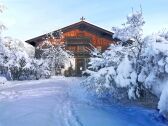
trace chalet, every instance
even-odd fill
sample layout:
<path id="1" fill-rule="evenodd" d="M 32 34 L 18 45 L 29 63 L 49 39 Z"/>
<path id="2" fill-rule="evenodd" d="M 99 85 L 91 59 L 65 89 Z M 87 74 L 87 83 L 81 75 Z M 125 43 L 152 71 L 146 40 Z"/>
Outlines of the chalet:
<path id="1" fill-rule="evenodd" d="M 57 32 L 61 30 L 63 33 L 63 39 L 61 40 L 65 45 L 67 50 L 69 50 L 73 52 L 74 53 L 75 61 L 75 75 L 80 76 L 83 70 L 84 70 L 87 68 L 87 64 L 89 60 L 90 54 L 89 50 L 87 49 L 94 47 L 101 51 L 103 51 L 109 47 L 109 45 L 116 42 L 116 40 L 112 38 L 113 33 L 109 31 L 96 26 L 85 21 L 84 22 L 84 18 L 82 18 L 81 21 L 76 23 L 54 31 L 53 30 L 53 34 L 57 39 L 58 35 Z M 35 47 L 37 47 L 43 42 L 46 35 L 42 35 L 37 37 L 26 41 L 28 43 L 34 46 Z M 50 42 L 53 44 L 55 44 L 54 40 Z"/>

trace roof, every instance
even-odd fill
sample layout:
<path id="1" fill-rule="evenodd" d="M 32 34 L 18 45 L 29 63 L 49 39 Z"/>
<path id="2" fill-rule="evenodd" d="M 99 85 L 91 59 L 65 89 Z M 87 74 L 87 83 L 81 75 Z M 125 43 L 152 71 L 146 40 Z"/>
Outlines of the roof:
<path id="1" fill-rule="evenodd" d="M 75 28 L 81 28 L 79 29 L 86 28 L 84 29 L 88 28 L 86 29 L 94 32 L 95 31 L 96 31 L 108 36 L 109 37 L 112 39 L 112 37 L 113 33 L 109 31 L 104 29 L 92 24 L 82 20 L 83 21 L 78 22 L 68 26 L 62 28 L 51 32 L 51 34 L 52 32 L 54 36 L 57 36 L 58 35 L 58 31 L 60 31 L 60 29 L 63 33 L 66 32 L 67 32 Z M 25 42 L 29 43 L 38 41 L 38 40 L 46 37 L 46 35 L 50 33 L 46 33 L 46 34 L 42 35 L 39 36 L 28 40 Z"/>

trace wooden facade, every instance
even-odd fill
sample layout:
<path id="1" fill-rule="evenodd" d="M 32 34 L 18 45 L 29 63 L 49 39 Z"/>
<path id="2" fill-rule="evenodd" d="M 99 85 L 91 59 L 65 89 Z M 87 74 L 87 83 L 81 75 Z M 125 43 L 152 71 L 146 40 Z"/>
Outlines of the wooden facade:
<path id="1" fill-rule="evenodd" d="M 117 40 L 112 39 L 112 37 L 113 33 L 96 26 L 82 20 L 82 21 L 79 22 L 68 26 L 58 30 L 54 31 L 53 34 L 56 39 L 53 40 L 53 39 L 50 40 L 52 44 L 57 44 L 55 43 L 60 42 L 58 34 L 58 31 L 62 30 L 61 31 L 63 32 L 63 36 L 61 42 L 66 45 L 66 49 L 71 51 L 74 52 L 75 62 L 75 74 L 77 75 L 81 75 L 82 71 L 86 69 L 87 68 L 87 64 L 89 60 L 90 55 L 90 51 L 89 50 L 94 47 L 103 52 L 104 50 L 108 48 L 109 45 L 116 42 Z M 36 47 L 40 45 L 44 40 L 47 36 L 45 35 L 44 35 L 25 41 L 30 44 L 31 44 Z"/>

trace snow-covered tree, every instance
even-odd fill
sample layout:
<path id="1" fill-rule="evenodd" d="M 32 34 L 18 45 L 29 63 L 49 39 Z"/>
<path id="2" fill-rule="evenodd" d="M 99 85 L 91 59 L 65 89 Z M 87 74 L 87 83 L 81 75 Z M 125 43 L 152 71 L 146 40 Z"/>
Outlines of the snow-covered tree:
<path id="1" fill-rule="evenodd" d="M 128 16 L 127 17 L 127 21 L 123 26 L 122 28 L 115 28 L 113 29 L 114 33 L 114 36 L 112 37 L 120 39 L 122 44 L 127 45 L 128 49 L 128 52 L 127 57 L 130 57 L 129 60 L 131 64 L 132 69 L 136 72 L 133 73 L 136 74 L 134 77 L 136 76 L 136 79 L 137 80 L 133 80 L 137 83 L 133 85 L 135 86 L 131 86 L 130 88 L 132 92 L 133 91 L 136 97 L 140 97 L 140 93 L 141 93 L 143 89 L 144 91 L 142 83 L 138 81 L 138 77 L 137 75 L 139 75 L 141 70 L 142 64 L 141 59 L 142 51 L 144 47 L 144 41 L 142 36 L 143 34 L 143 30 L 142 28 L 145 22 L 143 18 L 142 11 L 140 12 L 136 11 L 138 12 L 132 12 L 134 13 Z M 130 44 L 128 43 L 131 42 Z M 124 44 L 127 43 L 129 44 Z M 131 78 L 134 79 L 135 79 L 135 78 Z M 129 94 L 131 94 L 130 92 Z M 133 96 L 134 98 L 134 95 Z"/>
<path id="2" fill-rule="evenodd" d="M 136 99 L 142 97 L 147 94 L 156 96 L 161 99 L 159 100 L 158 107 L 163 114 L 168 113 L 167 105 L 168 101 L 168 68 L 168 32 L 162 32 L 145 37 L 143 37 L 143 32 L 142 28 L 144 23 L 142 12 L 136 12 L 127 17 L 127 21 L 122 28 L 113 28 L 114 33 L 113 37 L 119 39 L 120 41 L 114 45 L 111 45 L 99 58 L 94 61 L 92 58 L 90 63 L 92 70 L 92 74 L 85 80 L 84 80 L 82 84 L 94 92 L 99 96 L 109 98 L 109 95 L 119 99 L 127 95 L 129 99 Z"/>
<path id="3" fill-rule="evenodd" d="M 124 87 L 124 85 L 128 85 L 121 83 L 120 82 L 116 83 L 117 79 L 119 80 L 119 76 L 122 75 L 118 72 L 120 72 L 118 68 L 120 64 L 121 70 L 123 70 L 123 67 L 125 68 L 127 67 L 125 67 L 128 64 L 123 64 L 124 66 L 121 66 L 121 63 L 124 58 L 125 58 L 125 54 L 127 49 L 127 47 L 123 47 L 119 45 L 115 44 L 117 45 L 111 45 L 105 52 L 101 54 L 101 58 L 100 56 L 96 57 L 97 56 L 92 57 L 90 63 L 88 64 L 92 65 L 89 67 L 93 69 L 85 70 L 89 72 L 91 76 L 90 76 L 81 83 L 89 89 L 96 92 L 97 95 L 103 97 L 101 96 L 114 95 L 118 95 L 116 91 L 117 89 L 117 87 Z M 120 79 L 122 82 L 126 82 L 124 80 L 122 81 L 120 77 Z"/>
<path id="4" fill-rule="evenodd" d="M 9 41 L 3 41 L 8 45 L 5 45 L 5 47 L 8 51 L 8 53 L 3 53 L 4 56 L 2 57 L 0 67 L 1 68 L 0 70 L 1 74 L 7 78 L 9 80 L 27 80 L 34 79 L 47 78 L 50 76 L 50 72 L 48 67 L 48 63 L 47 65 L 44 60 L 38 59 L 38 60 L 33 58 L 26 53 L 23 49 L 20 49 L 20 47 L 16 46 L 16 42 L 15 39 L 10 39 L 10 43 L 9 45 Z M 37 75 L 38 74 L 40 75 Z"/>
<path id="5" fill-rule="evenodd" d="M 70 60 L 73 56 L 72 52 L 66 50 L 65 47 L 64 43 L 62 41 L 62 32 L 59 32 L 59 38 L 55 38 L 53 34 L 54 33 L 50 33 L 48 37 L 46 38 L 42 44 L 43 45 L 41 45 L 37 48 L 40 49 L 42 53 L 41 56 L 45 61 L 46 59 L 46 63 L 47 61 L 49 65 L 53 75 L 55 75 L 60 74 L 60 70 L 64 67 L 65 67 L 66 64 L 70 64 Z M 55 41 L 54 44 L 51 42 Z"/>
<path id="6" fill-rule="evenodd" d="M 89 73 L 87 74 L 92 74 L 88 72 L 91 71 L 89 72 L 93 71 L 97 71 L 103 67 L 102 64 L 103 66 L 103 59 L 102 54 L 97 48 L 93 47 L 93 49 L 89 51 L 92 52 L 90 54 L 91 56 L 89 64 L 89 68 L 88 66 L 89 69 L 86 71 L 84 71 Z"/>
<path id="7" fill-rule="evenodd" d="M 129 98 L 133 98 L 140 97 L 140 92 L 141 94 L 142 87 L 141 83 L 138 82 L 138 78 L 137 74 L 139 73 L 140 69 L 140 62 L 139 62 L 142 51 L 143 42 L 142 33 L 142 28 L 144 24 L 144 22 L 143 17 L 141 12 L 135 12 L 127 17 L 127 21 L 123 26 L 122 28 L 113 28 L 113 32 L 114 32 L 113 38 L 116 38 L 121 40 L 114 45 L 111 45 L 108 49 L 108 50 L 103 53 L 101 58 L 98 58 L 99 62 L 95 63 L 97 59 L 91 61 L 90 63 L 92 68 L 99 68 L 95 73 L 95 74 L 89 77 L 90 81 L 84 82 L 84 84 L 89 83 L 91 84 L 86 84 L 90 86 L 94 85 L 96 86 L 92 89 L 95 89 L 99 91 L 101 89 L 105 90 L 105 94 L 108 93 L 107 90 L 110 91 L 109 94 L 113 93 L 115 90 L 113 89 L 121 88 L 125 88 L 127 89 Z M 96 81 L 92 83 L 92 81 Z"/>
<path id="8" fill-rule="evenodd" d="M 30 67 L 32 74 L 32 78 L 36 79 L 37 80 L 41 78 L 49 78 L 51 76 L 51 72 L 49 66 L 47 62 L 44 61 L 46 60 L 40 59 L 33 59 L 31 62 L 31 67 Z"/>
<path id="9" fill-rule="evenodd" d="M 3 31 L 6 27 L 2 24 L 0 22 L 0 76 L 3 76 L 6 72 L 7 70 L 4 66 L 8 56 L 9 56 L 9 51 L 5 45 L 5 44 L 3 40 L 2 33 Z M 2 13 L 4 10 L 4 5 L 0 4 L 0 12 Z"/>
<path id="10" fill-rule="evenodd" d="M 162 32 L 164 33 L 159 33 L 155 34 L 145 37 L 144 42 L 145 43 L 144 46 L 142 55 L 142 59 L 141 61 L 143 65 L 142 65 L 140 74 L 138 76 L 138 81 L 142 83 L 143 83 L 144 87 L 148 89 L 159 98 L 160 98 L 160 100 L 158 104 L 158 108 L 159 108 L 161 113 L 165 113 L 168 112 L 168 104 L 167 106 L 168 100 L 167 101 L 168 95 L 168 32 Z"/>
<path id="11" fill-rule="evenodd" d="M 23 80 L 32 79 L 47 78 L 50 76 L 50 73 L 46 64 L 43 60 L 37 60 L 33 58 L 34 50 L 34 48 L 24 42 L 20 41 L 21 40 L 14 39 L 10 37 L 3 37 L 1 33 L 2 33 L 5 28 L 6 27 L 2 24 L 0 24 L 0 76 L 2 76 L 6 78 L 8 80 Z M 3 11 L 4 6 L 0 5 L 0 12 L 4 12 Z M 37 68 L 39 69 L 35 69 L 35 67 Z M 37 74 L 38 72 L 38 76 L 37 78 Z"/>

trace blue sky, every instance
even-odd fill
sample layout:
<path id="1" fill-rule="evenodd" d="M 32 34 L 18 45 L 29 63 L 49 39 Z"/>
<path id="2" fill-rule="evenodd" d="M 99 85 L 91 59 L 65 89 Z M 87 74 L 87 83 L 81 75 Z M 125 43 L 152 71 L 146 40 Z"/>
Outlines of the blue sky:
<path id="1" fill-rule="evenodd" d="M 96 25 L 104 28 L 108 30 L 115 26 L 120 26 L 125 20 L 127 15 L 132 12 L 132 8 L 137 11 L 140 7 L 142 5 L 144 16 L 146 23 L 144 29 L 145 34 L 149 34 L 163 29 L 168 27 L 168 0 L 0 0 L 7 8 L 3 14 L 1 14 L 0 18 L 7 26 L 8 30 L 5 31 L 5 34 L 22 40 L 26 40 L 37 36 L 57 29 L 71 24 L 79 21 L 80 17 L 83 16 L 85 17 L 87 21 Z"/>

